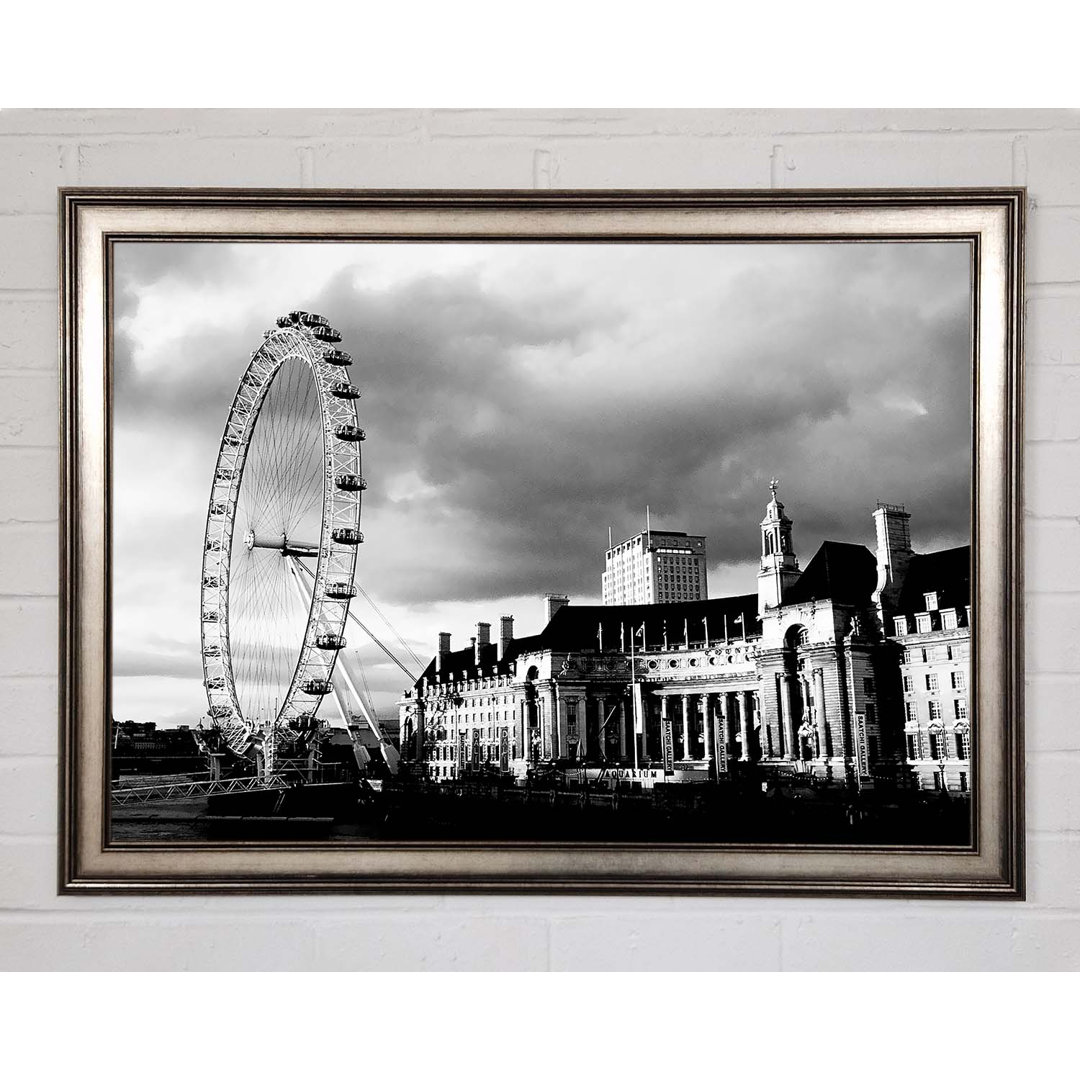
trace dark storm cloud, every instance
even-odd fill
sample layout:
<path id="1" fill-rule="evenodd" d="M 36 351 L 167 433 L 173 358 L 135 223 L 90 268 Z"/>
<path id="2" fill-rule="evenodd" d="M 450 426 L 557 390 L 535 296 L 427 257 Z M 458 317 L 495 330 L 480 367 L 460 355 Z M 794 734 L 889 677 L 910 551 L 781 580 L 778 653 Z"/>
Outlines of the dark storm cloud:
<path id="1" fill-rule="evenodd" d="M 314 303 L 337 323 L 359 356 L 354 376 L 363 387 L 370 494 L 364 512 L 374 534 L 388 499 L 385 480 L 409 468 L 434 490 L 417 519 L 437 541 L 427 552 L 406 544 L 379 576 L 386 600 L 479 599 L 563 589 L 584 596 L 597 592 L 606 525 L 625 535 L 640 527 L 647 502 L 657 525 L 706 532 L 712 560 L 741 561 L 754 556 L 769 474 L 780 474 L 806 559 L 824 538 L 870 539 L 870 512 L 877 497 L 913 504 L 916 531 L 962 539 L 967 531 L 969 341 L 964 250 L 870 246 L 814 249 L 800 265 L 747 271 L 711 306 L 688 311 L 683 325 L 644 324 L 649 341 L 619 335 L 623 321 L 643 322 L 611 297 L 599 312 L 570 297 L 534 295 L 513 305 L 469 279 L 423 280 L 380 294 L 365 294 L 341 276 Z M 529 361 L 532 353 L 564 357 L 547 377 Z"/>

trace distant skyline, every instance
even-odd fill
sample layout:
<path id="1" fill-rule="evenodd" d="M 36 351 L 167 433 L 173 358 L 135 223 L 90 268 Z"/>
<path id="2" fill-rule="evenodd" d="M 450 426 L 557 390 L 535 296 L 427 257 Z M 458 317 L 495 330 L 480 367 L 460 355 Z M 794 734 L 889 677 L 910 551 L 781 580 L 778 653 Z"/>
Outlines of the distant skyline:
<path id="1" fill-rule="evenodd" d="M 826 538 L 874 545 L 872 511 L 878 499 L 907 504 L 917 551 L 968 543 L 970 462 L 970 276 L 967 245 L 953 243 L 796 245 L 186 244 L 123 243 L 116 245 L 114 491 L 114 712 L 117 718 L 195 724 L 206 710 L 199 651 L 199 565 L 210 479 L 229 404 L 250 353 L 279 314 L 295 308 L 319 312 L 341 331 L 363 399 L 365 493 L 358 579 L 425 661 L 443 629 L 464 646 L 475 623 L 513 613 L 520 636 L 540 630 L 543 592 L 567 592 L 575 603 L 598 603 L 609 526 L 616 543 L 642 530 L 648 503 L 654 527 L 707 536 L 710 596 L 755 591 L 759 523 L 776 474 L 803 567 Z M 360 651 L 378 710 L 387 714 L 408 680 L 372 646 Z"/>

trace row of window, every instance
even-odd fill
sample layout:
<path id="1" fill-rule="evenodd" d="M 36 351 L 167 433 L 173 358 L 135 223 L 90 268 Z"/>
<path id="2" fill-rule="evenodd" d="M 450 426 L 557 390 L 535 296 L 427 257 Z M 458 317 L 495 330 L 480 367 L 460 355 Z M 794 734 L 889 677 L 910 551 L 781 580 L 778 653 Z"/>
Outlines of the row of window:
<path id="1" fill-rule="evenodd" d="M 962 671 L 954 671 L 950 673 L 951 688 L 955 691 L 966 691 L 966 674 Z M 926 691 L 935 692 L 939 690 L 939 677 L 937 673 L 928 673 L 924 677 Z M 906 674 L 903 678 L 904 692 L 914 692 L 914 677 Z"/>
<path id="2" fill-rule="evenodd" d="M 953 720 L 966 720 L 968 715 L 967 702 L 965 698 L 955 698 L 953 702 Z M 931 722 L 943 720 L 942 703 L 936 700 L 932 700 L 927 703 L 928 709 L 928 718 Z M 905 716 L 908 723 L 918 723 L 918 708 L 916 702 L 905 702 Z"/>
<path id="3" fill-rule="evenodd" d="M 968 792 L 968 777 L 966 772 L 960 772 L 958 775 L 958 788 L 960 792 Z M 933 786 L 935 791 L 942 791 L 942 775 L 936 771 L 933 775 Z"/>
<path id="4" fill-rule="evenodd" d="M 916 614 L 914 618 L 915 628 L 914 632 L 920 634 L 933 632 L 934 628 L 934 614 L 940 614 L 940 629 L 944 631 L 957 630 L 960 624 L 960 615 L 959 610 L 954 608 L 944 609 L 938 612 L 936 607 L 930 611 Z M 895 616 L 894 621 L 894 635 L 899 636 L 904 636 L 911 632 L 910 619 L 906 616 Z"/>
<path id="5" fill-rule="evenodd" d="M 969 733 L 965 730 L 948 733 L 938 730 L 933 730 L 928 733 L 925 747 L 929 752 L 929 758 L 933 760 L 942 760 L 951 756 L 961 760 L 967 760 L 970 755 L 970 742 Z M 924 744 L 919 734 L 910 732 L 906 737 L 908 760 L 918 760 L 924 757 Z"/>
<path id="6" fill-rule="evenodd" d="M 943 659 L 950 661 L 960 659 L 964 654 L 959 646 L 947 645 L 942 648 L 927 648 L 905 649 L 903 656 L 904 664 L 926 663 Z"/>
<path id="7" fill-rule="evenodd" d="M 464 758 L 466 762 L 473 760 L 484 760 L 488 761 L 496 759 L 500 756 L 501 743 L 485 743 L 478 746 L 478 756 L 474 757 L 472 751 L 473 745 L 469 740 L 464 745 Z M 456 762 L 456 744 L 447 744 L 435 747 L 430 756 L 430 760 Z M 507 741 L 507 752 L 513 755 L 515 751 L 515 744 Z"/>

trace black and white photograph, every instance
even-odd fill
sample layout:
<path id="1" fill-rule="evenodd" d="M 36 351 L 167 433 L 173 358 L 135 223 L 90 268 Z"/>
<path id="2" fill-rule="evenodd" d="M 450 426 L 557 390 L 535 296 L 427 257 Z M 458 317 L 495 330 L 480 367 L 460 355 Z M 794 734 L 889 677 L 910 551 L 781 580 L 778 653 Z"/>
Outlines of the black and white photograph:
<path id="1" fill-rule="evenodd" d="M 111 842 L 515 842 L 969 847 L 972 842 L 972 514 L 973 246 L 962 240 L 645 242 L 251 242 L 124 240 L 112 246 L 111 625 L 108 834 Z"/>

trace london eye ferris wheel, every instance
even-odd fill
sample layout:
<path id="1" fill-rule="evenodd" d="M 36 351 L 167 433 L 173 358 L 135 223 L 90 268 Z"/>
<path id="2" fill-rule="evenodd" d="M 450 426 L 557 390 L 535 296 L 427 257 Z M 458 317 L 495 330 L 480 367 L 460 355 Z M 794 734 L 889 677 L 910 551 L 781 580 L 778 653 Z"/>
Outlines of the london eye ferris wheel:
<path id="1" fill-rule="evenodd" d="M 202 555 L 201 646 L 209 716 L 232 751 L 254 758 L 261 771 L 274 771 L 280 748 L 315 730 L 322 700 L 333 695 L 342 717 L 348 715 L 332 677 L 341 650 L 350 600 L 356 595 L 355 576 L 363 489 L 360 446 L 365 437 L 357 416 L 358 389 L 348 378 L 351 356 L 337 347 L 340 336 L 321 315 L 297 311 L 278 319 L 244 370 L 226 421 L 213 478 Z"/>

